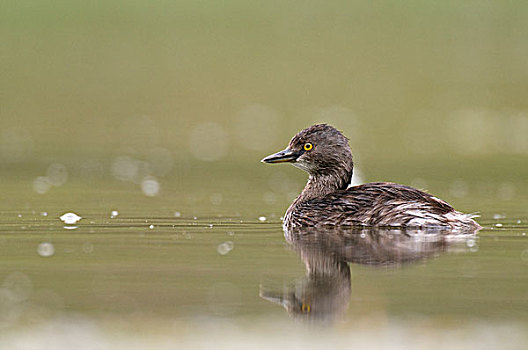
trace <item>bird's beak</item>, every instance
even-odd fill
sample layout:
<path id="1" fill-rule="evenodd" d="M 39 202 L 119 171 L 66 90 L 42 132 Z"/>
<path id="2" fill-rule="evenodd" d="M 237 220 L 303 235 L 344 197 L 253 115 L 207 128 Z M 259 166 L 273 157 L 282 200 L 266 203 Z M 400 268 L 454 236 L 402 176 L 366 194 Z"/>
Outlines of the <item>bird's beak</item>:
<path id="1" fill-rule="evenodd" d="M 286 298 L 285 298 L 283 293 L 279 293 L 270 291 L 266 291 L 261 285 L 260 287 L 259 296 L 264 299 L 278 305 L 280 305 L 286 309 L 287 311 L 289 308 L 291 303 L 286 296 Z"/>
<path id="2" fill-rule="evenodd" d="M 289 149 L 286 149 L 281 151 L 274 154 L 268 156 L 262 159 L 261 162 L 266 163 L 274 163 L 291 162 L 295 162 L 296 160 L 300 155 L 299 153 Z"/>

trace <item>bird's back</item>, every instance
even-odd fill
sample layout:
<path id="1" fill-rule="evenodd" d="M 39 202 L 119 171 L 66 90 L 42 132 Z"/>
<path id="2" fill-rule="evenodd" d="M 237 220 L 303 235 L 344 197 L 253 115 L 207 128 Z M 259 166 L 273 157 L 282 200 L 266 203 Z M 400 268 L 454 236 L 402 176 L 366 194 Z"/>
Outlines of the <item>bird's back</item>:
<path id="1" fill-rule="evenodd" d="M 345 190 L 339 190 L 328 194 L 322 197 L 303 201 L 301 196 L 291 205 L 286 214 L 284 223 L 286 227 L 327 225 L 333 226 L 342 225 L 390 226 L 403 227 L 425 227 L 446 228 L 456 232 L 462 232 L 481 228 L 472 218 L 473 216 L 455 211 L 449 204 L 423 191 L 406 186 L 393 183 L 368 183 L 362 185 L 350 187 Z"/>

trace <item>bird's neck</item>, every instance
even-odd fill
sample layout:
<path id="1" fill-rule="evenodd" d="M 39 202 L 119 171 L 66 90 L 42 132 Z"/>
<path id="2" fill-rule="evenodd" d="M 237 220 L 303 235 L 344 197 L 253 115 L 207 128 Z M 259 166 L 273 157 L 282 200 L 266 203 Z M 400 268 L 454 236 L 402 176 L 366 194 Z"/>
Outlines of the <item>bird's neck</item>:
<path id="1" fill-rule="evenodd" d="M 314 172 L 310 174 L 307 184 L 301 193 L 290 206 L 286 212 L 284 220 L 285 227 L 291 224 L 293 219 L 293 215 L 300 204 L 318 198 L 322 198 L 327 195 L 336 191 L 345 189 L 350 185 L 353 172 L 353 163 L 351 157 L 337 167 L 333 167 L 323 172 Z"/>
<path id="2" fill-rule="evenodd" d="M 352 166 L 344 168 L 340 168 L 333 171 L 322 174 L 311 174 L 305 187 L 295 202 L 302 202 L 317 198 L 321 198 L 328 194 L 339 190 L 343 190 L 347 188 L 351 182 L 353 170 Z"/>

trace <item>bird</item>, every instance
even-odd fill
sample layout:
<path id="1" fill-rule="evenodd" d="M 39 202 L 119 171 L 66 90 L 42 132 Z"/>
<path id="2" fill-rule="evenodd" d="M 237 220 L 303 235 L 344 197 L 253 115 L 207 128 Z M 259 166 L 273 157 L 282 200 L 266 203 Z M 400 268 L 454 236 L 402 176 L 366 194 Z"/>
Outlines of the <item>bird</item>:
<path id="1" fill-rule="evenodd" d="M 300 131 L 291 140 L 286 149 L 263 158 L 260 162 L 269 163 L 289 163 L 307 172 L 309 176 L 306 185 L 300 194 L 287 209 L 283 219 L 284 230 L 299 227 L 322 226 L 354 226 L 440 229 L 448 233 L 472 233 L 482 228 L 474 219 L 478 215 L 461 213 L 446 202 L 424 191 L 404 185 L 388 182 L 375 182 L 351 186 L 354 164 L 348 138 L 340 131 L 328 124 L 316 124 Z"/>

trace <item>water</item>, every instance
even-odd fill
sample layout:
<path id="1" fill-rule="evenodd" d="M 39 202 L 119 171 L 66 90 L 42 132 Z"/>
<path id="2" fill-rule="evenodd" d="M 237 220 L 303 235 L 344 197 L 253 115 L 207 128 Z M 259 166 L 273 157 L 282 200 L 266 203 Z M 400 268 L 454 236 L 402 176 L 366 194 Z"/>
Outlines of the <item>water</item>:
<path id="1" fill-rule="evenodd" d="M 61 205 L 51 199 L 68 201 L 69 192 L 48 197 L 44 207 L 38 194 L 26 196 L 32 189 L 14 185 L 5 193 L 16 192 L 27 202 L 23 210 L 3 210 L 0 219 L 0 307 L 1 346 L 7 348 L 68 348 L 71 343 L 82 344 L 85 348 L 156 347 L 223 347 L 256 345 L 263 346 L 325 347 L 329 345 L 437 347 L 500 346 L 519 348 L 527 342 L 528 310 L 528 217 L 510 216 L 507 211 L 484 216 L 479 220 L 486 228 L 477 235 L 449 239 L 434 233 L 365 230 L 339 233 L 313 232 L 304 239 L 285 239 L 278 214 L 266 213 L 268 206 L 256 211 L 257 203 L 247 207 L 254 215 L 200 215 L 216 208 L 214 204 L 202 209 L 181 202 L 180 211 L 160 205 L 141 206 L 141 198 L 150 199 L 138 189 L 134 196 L 139 204 L 127 201 L 102 211 L 92 203 L 109 201 L 108 191 L 88 190 L 77 205 Z M 69 210 L 82 217 L 77 223 L 63 223 L 59 217 Z M 141 209 L 158 215 L 140 215 Z"/>

